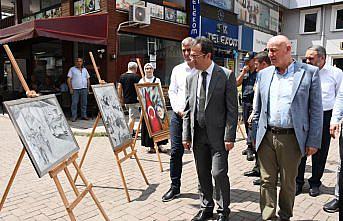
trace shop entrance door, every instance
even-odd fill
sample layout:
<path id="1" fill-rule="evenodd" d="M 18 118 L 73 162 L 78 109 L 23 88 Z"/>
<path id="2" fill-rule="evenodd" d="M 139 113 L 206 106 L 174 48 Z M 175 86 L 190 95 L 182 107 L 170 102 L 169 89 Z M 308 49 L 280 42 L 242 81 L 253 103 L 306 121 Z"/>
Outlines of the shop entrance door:
<path id="1" fill-rule="evenodd" d="M 333 65 L 341 69 L 342 71 L 343 69 L 343 58 L 334 58 L 333 61 Z"/>

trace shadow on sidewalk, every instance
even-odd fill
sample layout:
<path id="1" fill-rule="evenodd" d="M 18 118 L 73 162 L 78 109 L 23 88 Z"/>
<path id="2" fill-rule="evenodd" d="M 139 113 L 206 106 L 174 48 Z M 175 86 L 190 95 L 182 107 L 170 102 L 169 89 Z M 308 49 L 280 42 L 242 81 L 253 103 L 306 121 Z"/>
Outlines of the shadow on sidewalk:
<path id="1" fill-rule="evenodd" d="M 231 199 L 231 203 L 237 203 L 248 202 L 252 202 L 259 203 L 259 192 L 252 191 L 248 190 L 235 189 L 231 189 L 230 193 Z"/>
<path id="2" fill-rule="evenodd" d="M 133 201 L 143 201 L 147 200 L 152 193 L 154 193 L 159 185 L 160 184 L 149 184 L 148 188 L 146 190 L 142 191 L 141 195 L 136 199 L 132 200 Z"/>

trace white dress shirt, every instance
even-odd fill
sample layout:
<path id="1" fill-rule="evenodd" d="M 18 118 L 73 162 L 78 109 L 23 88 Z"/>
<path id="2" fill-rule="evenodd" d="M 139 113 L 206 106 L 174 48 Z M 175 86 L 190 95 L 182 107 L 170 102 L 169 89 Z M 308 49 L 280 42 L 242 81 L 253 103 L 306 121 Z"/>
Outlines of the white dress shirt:
<path id="1" fill-rule="evenodd" d="M 75 66 L 70 68 L 67 76 L 72 79 L 71 80 L 72 89 L 83 89 L 88 87 L 88 78 L 90 78 L 90 76 L 86 68 L 85 69 L 83 66 L 81 70 Z"/>
<path id="2" fill-rule="evenodd" d="M 337 96 L 343 77 L 343 73 L 342 70 L 333 66 L 327 64 L 319 71 L 320 81 L 321 79 L 322 99 L 323 111 L 332 110 L 334 106 L 336 96 Z"/>
<path id="3" fill-rule="evenodd" d="M 214 67 L 214 63 L 213 60 L 210 66 L 209 66 L 207 70 L 203 70 L 207 72 L 206 83 L 206 102 L 208 98 L 208 91 L 211 78 Z M 202 79 L 203 81 L 202 74 L 201 76 L 202 71 L 199 71 L 198 75 L 197 92 L 197 107 L 199 111 L 199 104 L 200 92 L 202 84 Z"/>
<path id="4" fill-rule="evenodd" d="M 173 68 L 171 76 L 171 80 L 168 92 L 169 97 L 172 108 L 175 113 L 182 112 L 184 111 L 185 105 L 185 96 L 186 78 L 191 74 L 196 72 L 197 70 L 194 68 L 190 68 L 187 63 L 188 62 L 183 62 Z"/>

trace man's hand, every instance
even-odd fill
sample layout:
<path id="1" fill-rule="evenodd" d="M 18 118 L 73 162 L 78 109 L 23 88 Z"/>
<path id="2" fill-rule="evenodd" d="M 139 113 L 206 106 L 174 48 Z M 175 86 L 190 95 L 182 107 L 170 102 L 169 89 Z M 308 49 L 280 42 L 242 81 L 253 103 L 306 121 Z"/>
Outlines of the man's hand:
<path id="1" fill-rule="evenodd" d="M 183 141 L 182 144 L 183 142 L 184 149 L 190 150 L 191 142 L 189 141 Z"/>
<path id="2" fill-rule="evenodd" d="M 26 93 L 27 97 L 32 98 L 37 97 L 40 95 L 38 94 L 33 90 L 28 91 Z"/>
<path id="3" fill-rule="evenodd" d="M 234 142 L 225 142 L 225 148 L 227 152 L 231 151 L 232 150 L 234 146 Z"/>
<path id="4" fill-rule="evenodd" d="M 253 113 L 251 113 L 247 121 L 250 125 L 251 123 L 252 125 Z"/>
<path id="5" fill-rule="evenodd" d="M 318 151 L 318 148 L 312 147 L 306 147 L 305 152 L 307 156 L 310 156 L 314 154 Z"/>
<path id="6" fill-rule="evenodd" d="M 99 84 L 105 84 L 107 83 L 103 80 L 101 80 L 100 79 Z"/>
<path id="7" fill-rule="evenodd" d="M 184 116 L 184 112 L 182 111 L 178 111 L 177 114 L 182 118 Z"/>
<path id="8" fill-rule="evenodd" d="M 244 71 L 244 74 L 248 72 L 250 69 L 248 65 L 245 65 L 242 70 L 243 73 Z"/>
<path id="9" fill-rule="evenodd" d="M 73 95 L 74 90 L 73 92 L 73 89 L 70 88 L 69 90 L 71 95 L 72 93 Z"/>
<path id="10" fill-rule="evenodd" d="M 335 139 L 336 135 L 337 134 L 338 134 L 340 129 L 340 125 L 338 124 L 333 124 L 331 125 L 330 126 L 330 133 L 331 137 Z"/>

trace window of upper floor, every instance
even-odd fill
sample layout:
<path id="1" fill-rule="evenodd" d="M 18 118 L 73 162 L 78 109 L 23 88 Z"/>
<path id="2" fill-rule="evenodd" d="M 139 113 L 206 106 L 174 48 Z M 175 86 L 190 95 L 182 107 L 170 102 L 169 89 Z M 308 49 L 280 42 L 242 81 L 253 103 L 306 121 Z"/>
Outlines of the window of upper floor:
<path id="1" fill-rule="evenodd" d="M 23 14 L 23 18 L 22 20 L 23 22 L 32 20 L 37 19 L 47 18 L 60 17 L 61 15 L 61 0 L 23 0 L 22 2 Z"/>
<path id="2" fill-rule="evenodd" d="M 318 33 L 320 30 L 321 13 L 321 9 L 319 8 L 314 8 L 316 9 L 302 10 L 300 13 L 300 20 L 299 33 L 302 34 L 309 34 Z"/>
<path id="3" fill-rule="evenodd" d="M 100 11 L 100 0 L 74 0 L 74 15 L 79 15 L 91 13 L 95 12 Z"/>
<path id="4" fill-rule="evenodd" d="M 14 16 L 15 11 L 14 8 L 14 0 L 0 0 L 1 8 L 0 6 L 1 10 L 1 15 L 0 19 L 4 19 L 8 17 Z"/>
<path id="5" fill-rule="evenodd" d="M 331 21 L 330 30 L 333 31 L 342 31 L 343 29 L 343 5 L 334 5 L 333 7 L 332 5 L 331 17 Z"/>
<path id="6" fill-rule="evenodd" d="M 136 4 L 140 5 L 145 6 L 150 10 L 150 16 L 154 18 L 171 22 L 182 24 L 187 24 L 186 1 L 187 0 L 148 0 L 144 1 L 140 0 L 117 0 L 116 3 L 116 9 L 123 11 L 129 11 L 130 4 L 131 5 Z"/>

